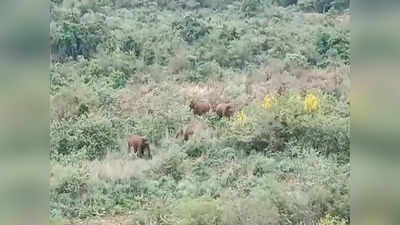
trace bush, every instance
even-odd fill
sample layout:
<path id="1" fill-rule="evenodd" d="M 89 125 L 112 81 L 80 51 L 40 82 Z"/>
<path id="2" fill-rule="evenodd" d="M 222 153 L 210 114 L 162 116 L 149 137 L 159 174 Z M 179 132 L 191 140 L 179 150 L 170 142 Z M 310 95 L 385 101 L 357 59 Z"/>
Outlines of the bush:
<path id="1" fill-rule="evenodd" d="M 232 195 L 232 193 L 229 193 L 230 196 L 223 196 L 221 199 L 223 213 L 222 214 L 222 224 L 231 225 L 257 225 L 261 224 L 270 225 L 275 225 L 280 224 L 280 216 L 278 210 L 271 201 L 268 195 L 264 192 L 253 192 L 247 197 L 243 197 Z"/>
<path id="2" fill-rule="evenodd" d="M 147 204 L 150 209 L 151 207 L 151 210 L 143 210 L 145 209 L 136 210 L 133 214 L 132 224 L 139 224 L 148 225 L 156 223 L 157 224 L 163 225 L 172 224 L 176 224 L 177 222 L 177 218 L 173 217 L 173 215 L 171 215 L 171 206 L 167 204 L 169 203 L 159 199 L 155 199 Z"/>
<path id="3" fill-rule="evenodd" d="M 148 190 L 145 185 L 134 179 L 118 180 L 113 182 L 96 179 L 90 176 L 88 169 L 84 167 L 79 167 L 75 168 L 54 166 L 51 171 L 50 182 L 50 191 L 51 213 L 52 217 L 60 216 L 70 218 L 84 218 L 93 216 L 112 215 L 120 213 L 126 210 L 135 210 L 138 206 L 138 197 L 142 195 Z"/>
<path id="4" fill-rule="evenodd" d="M 245 152 L 249 153 L 253 150 L 261 152 L 274 152 L 283 150 L 287 142 L 282 124 L 274 120 L 273 115 L 263 109 L 261 105 L 250 105 L 243 111 L 247 118 L 245 123 L 240 123 L 240 118 L 238 117 L 232 122 L 231 127 L 228 132 L 232 134 L 227 136 L 226 142 L 232 142 L 236 149 L 244 150 Z"/>
<path id="5" fill-rule="evenodd" d="M 346 223 L 342 220 L 341 220 L 337 217 L 333 217 L 328 214 L 325 217 L 321 218 L 318 224 L 319 225 L 346 225 Z"/>
<path id="6" fill-rule="evenodd" d="M 204 139 L 203 141 L 198 138 L 194 137 L 195 138 L 191 138 L 188 143 L 185 144 L 183 148 L 186 154 L 191 157 L 196 158 L 200 157 L 201 156 L 205 153 L 207 152 L 209 146 L 205 143 L 204 144 Z"/>
<path id="7" fill-rule="evenodd" d="M 260 0 L 243 0 L 241 6 L 241 11 L 242 11 L 248 16 L 255 16 L 263 7 L 262 1 Z"/>
<path id="8" fill-rule="evenodd" d="M 286 129 L 285 133 L 290 137 L 290 141 L 294 141 L 297 145 L 305 147 L 313 148 L 326 155 L 336 154 L 339 161 L 348 162 L 349 158 L 350 140 L 350 124 L 347 118 L 340 115 L 330 107 L 337 104 L 335 99 L 328 96 L 330 95 L 318 95 L 321 100 L 321 111 L 314 113 L 305 113 L 303 106 L 305 104 L 303 99 L 299 96 L 281 97 L 279 101 L 282 110 L 278 110 L 278 117 L 281 123 L 285 124 Z"/>
<path id="9" fill-rule="evenodd" d="M 288 7 L 286 6 L 294 5 L 298 3 L 298 0 L 276 0 L 276 1 L 278 4 L 279 5 L 283 7 Z"/>
<path id="10" fill-rule="evenodd" d="M 192 225 L 198 225 L 219 224 L 220 218 L 220 211 L 217 203 L 215 200 L 204 198 L 198 199 L 185 199 L 181 200 L 178 204 L 173 210 L 173 214 L 177 216 L 177 217 L 181 219 L 183 224 Z"/>
<path id="11" fill-rule="evenodd" d="M 292 94 L 277 97 L 276 104 L 267 110 L 260 105 L 250 105 L 242 110 L 245 115 L 245 121 L 237 114 L 236 118 L 225 132 L 223 136 L 226 145 L 233 145 L 237 149 L 244 150 L 248 153 L 253 150 L 261 152 L 274 152 L 287 150 L 288 144 L 292 142 L 296 143 L 296 145 L 315 149 L 326 155 L 336 154 L 338 160 L 342 162 L 349 162 L 350 128 L 350 124 L 346 117 L 341 117 L 334 109 L 330 108 L 337 101 L 327 96 L 320 96 L 322 103 L 322 109 L 318 112 L 307 113 L 304 108 L 304 100 L 300 95 Z"/>
<path id="12" fill-rule="evenodd" d="M 163 176 L 170 176 L 176 181 L 178 181 L 182 179 L 184 174 L 184 168 L 182 164 L 183 160 L 184 160 L 185 154 L 180 152 L 176 150 L 172 150 L 164 154 L 161 157 L 155 164 L 153 168 L 151 169 L 153 174 L 156 178 L 159 178 Z"/>
<path id="13" fill-rule="evenodd" d="M 81 152 L 85 152 L 87 158 L 91 160 L 96 159 L 101 159 L 106 156 L 107 152 L 118 151 L 119 147 L 117 140 L 122 128 L 120 127 L 116 127 L 109 119 L 99 115 L 89 114 L 87 118 L 80 118 L 58 121 L 54 121 L 51 123 L 50 142 L 50 148 L 51 158 L 57 157 L 58 154 L 65 155 Z"/>
<path id="14" fill-rule="evenodd" d="M 51 118 L 57 120 L 69 119 L 76 116 L 82 116 L 97 110 L 100 104 L 99 97 L 91 88 L 86 85 L 79 83 L 74 83 L 72 87 L 62 87 L 55 96 L 51 97 L 50 107 L 51 111 Z"/>
<path id="15" fill-rule="evenodd" d="M 341 59 L 344 64 L 349 65 L 350 63 L 350 34 L 347 30 L 342 32 L 327 33 L 325 32 L 319 33 L 318 38 L 316 44 L 317 50 L 321 56 L 325 59 L 327 59 L 331 54 L 336 55 Z M 326 67 L 327 62 L 324 62 L 326 63 L 321 65 Z"/>
<path id="16" fill-rule="evenodd" d="M 71 57 L 76 60 L 80 54 L 86 58 L 92 57 L 96 52 L 97 46 L 104 40 L 106 32 L 104 22 L 104 17 L 99 14 L 93 13 L 80 17 L 75 14 L 65 15 L 65 21 L 58 23 L 52 22 L 50 26 L 51 48 L 52 57 L 58 61 L 63 61 Z"/>
<path id="17" fill-rule="evenodd" d="M 327 13 L 329 9 L 333 9 L 337 10 L 342 11 L 349 8 L 350 4 L 350 0 L 298 0 L 298 4 L 302 10 L 307 11 L 312 11 L 322 13 Z"/>
<path id="18" fill-rule="evenodd" d="M 57 166 L 52 168 L 50 172 L 50 205 L 51 209 L 50 213 L 52 216 L 69 217 L 77 217 L 80 212 L 80 199 L 89 191 L 88 178 L 89 178 L 88 171 L 84 168 L 79 168 L 63 167 Z"/>
<path id="19" fill-rule="evenodd" d="M 185 16 L 181 21 L 177 21 L 172 24 L 172 28 L 175 30 L 179 31 L 182 38 L 189 43 L 191 43 L 207 35 L 210 31 L 210 27 L 208 27 L 205 23 L 198 19 L 192 16 Z"/>
<path id="20" fill-rule="evenodd" d="M 266 184 L 269 190 L 273 190 L 273 198 L 283 215 L 287 216 L 295 224 L 303 223 L 308 224 L 318 220 L 322 216 L 326 214 L 334 215 L 344 219 L 349 220 L 350 216 L 349 197 L 349 171 L 347 171 L 349 164 L 343 166 L 331 159 L 327 159 L 313 150 L 291 148 L 291 158 L 283 157 L 276 165 L 274 174 L 278 177 L 279 186 L 272 185 L 261 180 L 261 187 Z M 293 198 L 289 196 L 298 196 Z"/>

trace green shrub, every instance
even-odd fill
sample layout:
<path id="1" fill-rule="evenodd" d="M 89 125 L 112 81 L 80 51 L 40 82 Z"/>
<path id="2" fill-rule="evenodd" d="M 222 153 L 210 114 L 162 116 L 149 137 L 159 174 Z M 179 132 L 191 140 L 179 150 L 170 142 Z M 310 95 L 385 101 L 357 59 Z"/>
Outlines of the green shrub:
<path id="1" fill-rule="evenodd" d="M 206 144 L 199 139 L 197 138 L 192 138 L 189 142 L 184 145 L 184 150 L 187 155 L 194 158 L 197 158 L 204 154 L 207 151 L 208 147 Z"/>
<path id="2" fill-rule="evenodd" d="M 73 117 L 78 116 L 86 115 L 91 112 L 96 111 L 99 105 L 100 105 L 99 98 L 95 92 L 89 87 L 81 83 L 75 82 L 72 86 L 68 87 L 66 86 L 61 88 L 56 95 L 51 97 L 51 118 L 58 120 L 69 119 Z"/>
<path id="3" fill-rule="evenodd" d="M 329 118 L 317 117 L 312 118 L 310 117 L 303 117 L 299 118 L 299 122 L 295 124 L 291 124 L 294 126 L 291 132 L 298 142 L 299 145 L 307 146 L 316 149 L 322 153 L 327 155 L 331 155 L 335 153 L 339 161 L 348 162 L 350 158 L 350 128 L 349 121 L 346 119 L 335 117 L 327 117 Z M 328 126 L 326 124 L 332 124 Z"/>
<path id="4" fill-rule="evenodd" d="M 88 173 L 87 168 L 76 168 L 66 167 L 68 168 L 60 167 L 55 167 L 51 172 L 51 186 L 56 192 L 61 194 L 64 193 L 69 193 L 77 197 L 80 195 L 85 193 L 88 189 L 88 184 L 87 182 L 89 177 Z"/>
<path id="5" fill-rule="evenodd" d="M 279 6 L 286 7 L 292 5 L 294 5 L 298 3 L 298 0 L 276 0 L 276 2 L 277 2 Z"/>
<path id="6" fill-rule="evenodd" d="M 128 37 L 125 41 L 124 39 L 121 50 L 126 53 L 130 54 L 134 54 L 137 58 L 140 55 L 142 50 L 139 44 L 136 40 L 133 39 L 133 37 L 129 36 Z"/>
<path id="7" fill-rule="evenodd" d="M 84 78 L 85 82 L 89 83 L 93 83 L 97 82 L 101 78 L 111 78 L 115 79 L 115 76 L 119 77 L 123 77 L 124 80 L 128 80 L 138 69 L 136 63 L 136 57 L 134 56 L 123 54 L 120 52 L 115 52 L 108 54 L 102 52 L 97 55 L 95 59 L 88 61 L 82 61 L 76 64 L 76 66 L 79 70 L 80 76 Z M 113 85 L 115 84 L 113 81 Z"/>
<path id="8" fill-rule="evenodd" d="M 83 17 L 80 17 L 75 14 L 70 14 L 65 16 L 65 21 L 58 23 L 52 22 L 50 26 L 51 48 L 52 55 L 61 61 L 71 57 L 76 60 L 80 54 L 86 58 L 92 57 L 96 52 L 97 47 L 104 39 L 106 32 L 104 22 L 104 17 L 98 14 L 92 13 L 94 14 L 87 14 Z"/>
<path id="9" fill-rule="evenodd" d="M 256 159 L 255 163 L 254 164 L 253 175 L 258 176 L 256 177 L 261 177 L 267 174 L 274 172 L 274 171 L 276 164 L 275 160 L 267 158 L 263 158 L 259 159 Z"/>
<path id="10" fill-rule="evenodd" d="M 322 57 L 326 59 L 331 55 L 334 54 L 338 55 L 341 60 L 342 60 L 344 64 L 349 65 L 350 63 L 350 33 L 347 31 L 337 31 L 333 33 L 327 33 L 325 32 L 319 33 L 318 38 L 316 44 L 317 50 Z M 326 66 L 326 63 L 321 65 Z"/>
<path id="11" fill-rule="evenodd" d="M 286 54 L 285 58 L 284 58 L 283 62 L 285 65 L 285 70 L 290 71 L 291 69 L 302 68 L 306 68 L 307 66 L 307 59 L 304 55 L 296 54 Z"/>
<path id="12" fill-rule="evenodd" d="M 150 208 L 152 209 L 150 210 L 140 209 L 135 211 L 133 214 L 132 224 L 139 224 L 148 225 L 156 223 L 157 224 L 164 225 L 171 224 L 175 224 L 178 222 L 176 218 L 172 215 L 171 214 L 171 206 L 167 204 L 169 203 L 163 200 L 159 199 L 155 199 L 147 204 L 149 209 Z"/>
<path id="13" fill-rule="evenodd" d="M 89 173 L 84 170 L 80 169 L 72 173 L 62 172 L 58 170 L 54 170 L 50 180 L 51 217 L 60 216 L 68 218 L 84 218 L 93 216 L 112 215 L 118 214 L 124 211 L 137 209 L 138 205 L 138 198 L 147 191 L 146 187 L 138 181 L 133 179 L 123 180 L 113 182 L 109 181 L 98 180 L 89 177 Z"/>
<path id="14" fill-rule="evenodd" d="M 349 158 L 350 131 L 349 122 L 346 117 L 342 117 L 330 107 L 337 104 L 336 101 L 328 96 L 323 96 L 321 105 L 323 105 L 321 111 L 316 113 L 307 113 L 304 109 L 304 101 L 301 96 L 294 94 L 290 94 L 279 97 L 276 104 L 268 111 L 260 105 L 250 105 L 242 110 L 247 118 L 245 124 L 240 124 L 238 117 L 231 123 L 230 128 L 224 130 L 223 137 L 225 141 L 225 145 L 233 145 L 237 149 L 244 150 L 248 153 L 253 150 L 261 152 L 274 152 L 287 150 L 288 144 L 295 141 L 296 145 L 315 149 L 326 155 L 336 155 L 338 160 L 342 162 L 348 162 Z"/>
<path id="15" fill-rule="evenodd" d="M 184 168 L 182 164 L 183 160 L 184 160 L 185 154 L 180 152 L 176 150 L 172 150 L 162 155 L 158 162 L 157 161 L 152 169 L 152 172 L 155 177 L 170 176 L 175 180 L 177 181 L 181 180 L 184 174 Z"/>
<path id="16" fill-rule="evenodd" d="M 80 200 L 84 195 L 88 193 L 89 189 L 88 179 L 89 177 L 87 169 L 78 167 L 74 168 L 70 167 L 66 167 L 56 166 L 51 169 L 50 174 L 50 205 L 51 209 L 50 213 L 52 216 L 69 217 L 75 217 L 79 216 L 80 210 Z"/>
<path id="17" fill-rule="evenodd" d="M 210 62 L 208 62 L 197 65 L 196 66 L 196 71 L 189 73 L 189 74 L 185 80 L 189 81 L 190 82 L 202 82 L 206 81 L 211 77 L 220 74 L 220 66 L 214 61 Z"/>
<path id="18" fill-rule="evenodd" d="M 229 27 L 225 24 L 223 24 L 222 28 L 218 37 L 222 40 L 226 42 L 227 43 L 231 41 L 240 39 L 240 35 L 237 30 L 236 27 L 232 27 L 232 28 Z"/>
<path id="19" fill-rule="evenodd" d="M 241 4 L 241 11 L 245 13 L 245 15 L 250 16 L 255 16 L 259 11 L 263 9 L 263 5 L 261 0 L 243 0 Z"/>
<path id="20" fill-rule="evenodd" d="M 221 214 L 219 209 L 218 204 L 215 200 L 204 198 L 198 199 L 184 199 L 179 202 L 177 206 L 173 209 L 173 213 L 179 218 L 181 219 L 183 224 L 192 225 L 202 225 L 215 224 L 219 224 Z"/>
<path id="21" fill-rule="evenodd" d="M 346 163 L 349 159 L 350 133 L 350 125 L 348 120 L 346 117 L 342 117 L 332 106 L 337 105 L 337 100 L 327 95 L 319 95 L 321 107 L 320 111 L 315 113 L 307 113 L 304 110 L 304 102 L 303 98 L 295 94 L 293 95 L 281 96 L 278 100 L 278 106 L 272 109 L 277 118 L 284 126 L 281 130 L 286 141 L 294 142 L 299 146 L 307 147 L 315 149 L 326 155 L 336 154 L 339 160 Z"/>
<path id="22" fill-rule="evenodd" d="M 58 64 L 51 64 L 50 67 L 49 79 L 50 83 L 50 94 L 53 95 L 57 93 L 60 89 L 68 84 L 68 76 L 60 71 L 59 67 L 62 67 L 62 65 Z"/>
<path id="23" fill-rule="evenodd" d="M 312 11 L 321 13 L 325 13 L 330 9 L 335 9 L 341 11 L 342 11 L 349 8 L 350 4 L 350 0 L 298 0 L 298 4 L 302 10 L 307 11 Z"/>
<path id="24" fill-rule="evenodd" d="M 349 221 L 350 215 L 349 190 L 349 180 L 350 176 L 348 169 L 349 164 L 342 165 L 332 160 L 319 155 L 316 151 L 312 150 L 300 149 L 292 148 L 292 158 L 284 157 L 279 162 L 274 173 L 279 179 L 279 184 L 272 185 L 260 179 L 261 186 L 266 185 L 268 189 L 273 191 L 273 198 L 283 215 L 287 216 L 293 223 L 297 224 L 302 222 L 307 224 L 317 220 L 322 216 L 326 214 L 334 215 Z M 294 195 L 298 196 L 295 198 L 289 198 Z"/>
<path id="25" fill-rule="evenodd" d="M 231 225 L 248 225 L 269 224 L 274 225 L 280 224 L 280 216 L 278 210 L 274 205 L 268 195 L 264 192 L 252 192 L 248 197 L 242 197 L 233 195 L 230 192 L 228 196 L 223 196 L 220 200 L 223 206 L 222 209 L 222 224 Z"/>
<path id="26" fill-rule="evenodd" d="M 182 38 L 189 43 L 191 43 L 205 36 L 210 32 L 210 28 L 202 21 L 192 16 L 186 16 L 180 21 L 175 22 L 171 25 L 173 29 L 179 31 Z"/>
<path id="27" fill-rule="evenodd" d="M 232 141 L 234 145 L 237 149 L 243 150 L 249 153 L 253 150 L 257 151 L 266 152 L 273 152 L 280 151 L 284 150 L 286 144 L 287 138 L 286 139 L 284 128 L 280 122 L 274 120 L 274 118 L 272 114 L 268 112 L 259 105 L 252 105 L 243 110 L 248 117 L 248 122 L 242 125 L 238 124 L 238 120 L 234 121 L 229 132 L 232 134 L 228 137 L 227 141 Z"/>
<path id="28" fill-rule="evenodd" d="M 117 140 L 121 127 L 115 127 L 109 119 L 99 115 L 89 114 L 87 118 L 80 118 L 58 121 L 54 121 L 51 123 L 50 142 L 50 147 L 51 157 L 56 156 L 59 154 L 66 155 L 83 151 L 89 160 L 104 158 L 107 152 L 118 151 L 119 147 Z"/>
<path id="29" fill-rule="evenodd" d="M 113 72 L 111 75 L 113 82 L 112 86 L 114 89 L 118 89 L 123 87 L 127 84 L 128 78 L 124 73 L 117 71 L 119 72 Z"/>

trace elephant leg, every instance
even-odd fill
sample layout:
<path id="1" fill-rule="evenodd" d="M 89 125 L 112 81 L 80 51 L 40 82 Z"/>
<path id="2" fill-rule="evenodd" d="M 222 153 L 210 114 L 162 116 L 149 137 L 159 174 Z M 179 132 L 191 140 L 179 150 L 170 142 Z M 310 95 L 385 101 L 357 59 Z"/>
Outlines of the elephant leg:
<path id="1" fill-rule="evenodd" d="M 143 149 L 140 149 L 139 153 L 139 157 L 142 158 L 143 158 L 144 154 L 144 153 Z"/>
<path id="2" fill-rule="evenodd" d="M 153 159 L 152 158 L 151 152 L 149 147 L 147 150 L 148 151 L 148 155 L 149 159 Z"/>

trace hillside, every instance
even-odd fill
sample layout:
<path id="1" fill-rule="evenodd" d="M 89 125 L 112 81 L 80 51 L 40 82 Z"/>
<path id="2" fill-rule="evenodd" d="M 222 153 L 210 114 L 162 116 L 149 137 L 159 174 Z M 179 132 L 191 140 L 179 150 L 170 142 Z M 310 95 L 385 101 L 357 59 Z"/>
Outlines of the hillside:
<path id="1" fill-rule="evenodd" d="M 350 172 L 350 115 L 349 111 L 350 71 L 350 38 L 348 1 L 330 0 L 186 0 L 50 0 L 51 69 L 50 76 L 50 224 L 85 224 L 92 220 L 94 224 L 175 224 L 196 225 L 209 224 L 222 225 L 297 224 L 350 224 L 349 182 Z M 147 137 L 153 158 L 141 158 L 128 152 L 128 138 L 135 134 Z M 207 101 L 211 109 L 205 115 L 195 115 L 189 106 L 191 102 Z M 220 118 L 215 111 L 220 103 L 231 103 L 234 113 L 231 118 Z M 194 123 L 202 125 L 186 141 L 176 136 L 183 128 Z"/>

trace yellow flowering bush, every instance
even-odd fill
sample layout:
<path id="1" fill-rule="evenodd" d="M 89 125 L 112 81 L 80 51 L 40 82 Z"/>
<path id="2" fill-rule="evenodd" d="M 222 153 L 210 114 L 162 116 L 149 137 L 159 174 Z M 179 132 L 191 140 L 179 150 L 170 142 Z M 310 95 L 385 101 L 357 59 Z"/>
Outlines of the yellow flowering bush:
<path id="1" fill-rule="evenodd" d="M 242 126 L 245 126 L 243 125 L 247 124 L 248 121 L 247 116 L 244 111 L 240 111 L 237 115 L 236 118 L 236 122 Z"/>
<path id="2" fill-rule="evenodd" d="M 278 102 L 277 101 L 275 97 L 276 96 L 270 95 L 266 95 L 264 99 L 264 102 L 263 107 L 267 110 L 268 110 L 274 105 Z"/>
<path id="3" fill-rule="evenodd" d="M 331 215 L 327 214 L 325 217 L 321 218 L 318 224 L 319 225 L 345 225 L 345 222 L 344 222 L 340 220 L 336 217 L 332 217 Z"/>
<path id="4" fill-rule="evenodd" d="M 305 97 L 304 104 L 304 110 L 308 112 L 315 112 L 319 111 L 321 103 L 320 102 L 320 98 L 318 97 L 314 94 L 309 94 Z"/>

